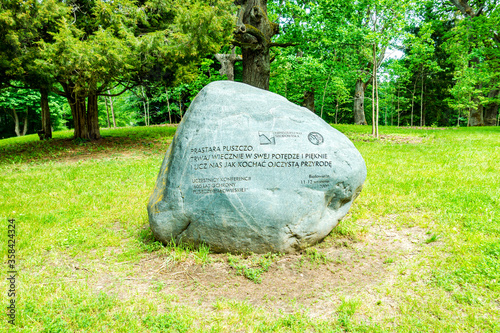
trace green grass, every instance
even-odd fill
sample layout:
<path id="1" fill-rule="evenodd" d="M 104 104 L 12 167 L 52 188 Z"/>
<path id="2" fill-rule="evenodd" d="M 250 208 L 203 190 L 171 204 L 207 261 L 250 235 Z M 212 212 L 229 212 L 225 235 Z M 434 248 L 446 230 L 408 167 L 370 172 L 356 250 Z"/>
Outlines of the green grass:
<path id="1" fill-rule="evenodd" d="M 370 127 L 340 125 L 335 127 L 351 138 L 365 159 L 369 173 L 364 188 L 349 214 L 323 243 L 300 254 L 298 260 L 308 264 L 296 271 L 322 272 L 322 267 L 332 264 L 351 269 L 357 263 L 328 257 L 324 249 L 338 240 L 348 238 L 362 244 L 373 226 L 405 231 L 417 228 L 425 235 L 417 250 L 408 261 L 391 252 L 384 256 L 383 265 L 393 278 L 371 287 L 369 293 L 355 293 L 349 288 L 338 288 L 318 297 L 317 302 L 332 297 L 330 315 L 316 316 L 306 303 L 295 302 L 296 307 L 286 312 L 272 311 L 240 299 L 221 298 L 212 302 L 209 310 L 191 302 L 181 302 L 159 275 L 145 291 L 129 294 L 126 287 L 120 289 L 106 288 L 108 276 L 117 276 L 122 283 L 150 274 L 162 274 L 176 267 L 180 272 L 187 263 L 201 271 L 222 267 L 230 280 L 248 284 L 256 291 L 264 285 L 268 276 L 279 276 L 279 257 L 260 255 L 223 256 L 210 253 L 206 246 L 194 248 L 184 244 L 163 246 L 154 240 L 148 228 L 146 205 L 166 150 L 176 129 L 169 127 L 141 127 L 104 130 L 102 143 L 74 142 L 70 131 L 54 133 L 54 140 L 41 143 L 35 135 L 0 140 L 0 255 L 2 259 L 0 291 L 2 306 L 6 305 L 7 218 L 16 218 L 17 294 L 17 326 L 11 328 L 2 312 L 0 319 L 0 330 L 35 332 L 78 332 L 99 331 L 122 332 L 203 332 L 207 331 L 296 332 L 312 331 L 395 332 L 499 332 L 500 325 L 500 128 L 456 128 L 428 130 L 381 127 L 382 140 L 369 138 Z M 202 280 L 192 286 L 204 292 L 214 287 Z M 161 263 L 151 272 L 147 263 L 155 260 Z M 186 281 L 194 282 L 196 277 L 186 272 Z M 99 284 L 104 286 L 100 292 L 94 287 Z"/>
<path id="2" fill-rule="evenodd" d="M 263 255 L 258 255 L 250 254 L 247 258 L 242 258 L 242 256 L 237 256 L 229 254 L 227 258 L 229 266 L 235 270 L 237 275 L 242 275 L 257 284 L 261 283 L 263 278 L 263 274 L 268 271 L 273 262 L 279 258 L 280 254 L 267 253 Z"/>

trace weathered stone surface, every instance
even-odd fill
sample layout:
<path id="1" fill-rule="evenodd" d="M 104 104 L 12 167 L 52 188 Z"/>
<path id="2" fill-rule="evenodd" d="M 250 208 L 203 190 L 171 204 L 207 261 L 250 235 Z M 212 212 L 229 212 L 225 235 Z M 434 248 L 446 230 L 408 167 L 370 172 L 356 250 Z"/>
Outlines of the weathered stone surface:
<path id="1" fill-rule="evenodd" d="M 150 226 L 156 238 L 165 243 L 174 240 L 198 244 L 203 241 L 215 251 L 244 252 L 251 251 L 256 253 L 296 251 L 322 240 L 346 213 L 359 192 L 366 177 L 366 167 L 363 159 L 352 143 L 342 134 L 305 108 L 296 105 L 278 95 L 240 83 L 224 81 L 208 84 L 193 101 L 178 129 L 161 167 L 155 188 L 148 205 Z"/>

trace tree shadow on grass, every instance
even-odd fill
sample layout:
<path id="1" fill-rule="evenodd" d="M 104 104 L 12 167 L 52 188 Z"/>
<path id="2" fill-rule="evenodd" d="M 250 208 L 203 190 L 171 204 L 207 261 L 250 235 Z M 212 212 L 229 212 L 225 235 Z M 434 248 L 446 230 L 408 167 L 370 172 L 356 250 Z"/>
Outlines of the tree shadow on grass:
<path id="1" fill-rule="evenodd" d="M 51 161 L 58 162 L 75 162 L 80 160 L 109 158 L 115 155 L 129 156 L 138 155 L 146 153 L 164 153 L 171 142 L 172 138 L 171 133 L 166 133 L 166 136 L 147 136 L 143 135 L 131 136 L 104 136 L 100 140 L 92 141 L 87 141 L 79 139 L 65 138 L 57 138 L 46 141 L 37 141 L 23 142 L 0 146 L 0 164 L 31 163 L 43 163 Z"/>

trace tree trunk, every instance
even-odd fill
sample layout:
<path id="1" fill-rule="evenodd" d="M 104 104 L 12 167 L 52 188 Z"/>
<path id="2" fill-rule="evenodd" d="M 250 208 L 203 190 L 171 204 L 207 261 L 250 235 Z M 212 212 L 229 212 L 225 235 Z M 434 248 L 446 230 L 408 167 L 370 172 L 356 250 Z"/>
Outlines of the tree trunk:
<path id="1" fill-rule="evenodd" d="M 148 126 L 150 125 L 149 108 L 149 98 L 148 98 L 143 86 L 141 86 L 141 91 L 143 107 L 144 109 L 145 125 Z"/>
<path id="2" fill-rule="evenodd" d="M 81 97 L 76 97 L 74 100 L 74 117 L 73 115 L 74 123 L 74 138 L 89 139 L 89 135 L 87 126 L 86 107 L 85 99 Z"/>
<path id="3" fill-rule="evenodd" d="M 376 76 L 376 68 L 377 64 L 376 57 L 376 45 L 374 41 L 373 45 L 372 54 L 373 59 L 372 80 L 372 135 L 376 137 L 376 124 L 378 124 L 378 118 L 376 118 L 375 111 L 375 94 L 377 77 Z M 373 29 L 374 33 L 376 29 L 376 23 L 377 23 L 376 19 L 375 19 Z M 375 10 L 375 18 L 376 18 L 376 8 Z"/>
<path id="4" fill-rule="evenodd" d="M 394 114 L 393 110 L 395 110 L 395 102 L 394 97 L 395 99 L 395 93 L 392 97 L 391 110 L 391 126 L 393 126 L 393 118 Z M 386 124 L 387 126 L 387 122 L 386 120 Z M 387 115 L 387 110 L 386 113 Z"/>
<path id="5" fill-rule="evenodd" d="M 416 89 L 417 79 L 415 79 L 414 88 L 412 94 L 412 98 L 411 115 L 411 125 L 409 126 L 413 127 L 413 123 L 414 107 L 414 103 L 415 93 Z"/>
<path id="6" fill-rule="evenodd" d="M 112 117 L 113 127 L 116 128 L 116 123 L 114 110 L 112 97 L 110 96 L 109 95 L 109 100 L 111 113 Z M 108 89 L 108 94 L 110 94 L 110 92 Z"/>
<path id="7" fill-rule="evenodd" d="M 497 118 L 499 107 L 499 103 L 497 102 L 493 102 L 495 103 L 490 103 L 486 106 L 484 108 L 484 122 L 485 126 L 495 126 L 497 123 Z M 500 90 L 491 90 L 488 94 L 488 98 L 496 98 L 500 96 Z"/>
<path id="8" fill-rule="evenodd" d="M 74 87 L 72 83 L 60 82 L 65 92 L 65 94 L 71 109 L 74 127 L 74 138 L 87 139 L 89 138 L 88 133 L 87 124 L 86 109 L 85 100 L 83 97 L 79 96 L 77 92 L 75 92 Z"/>
<path id="9" fill-rule="evenodd" d="M 98 96 L 91 92 L 88 97 L 88 105 L 86 108 L 86 100 L 85 96 L 81 95 L 76 91 L 74 89 L 73 83 L 61 82 L 72 113 L 74 124 L 74 139 L 95 140 L 100 139 L 100 135 L 98 119 L 98 106 L 97 102 Z"/>
<path id="10" fill-rule="evenodd" d="M 400 91 L 398 88 L 398 93 L 397 108 L 397 112 L 398 118 L 397 125 L 399 128 L 400 124 Z"/>
<path id="11" fill-rule="evenodd" d="M 320 117 L 323 118 L 323 113 L 325 97 L 329 81 L 331 73 L 329 73 L 329 74 L 326 81 L 323 93 L 321 106 Z M 337 99 L 337 107 L 338 105 L 338 97 Z M 286 88 L 286 85 L 285 86 Z M 338 107 L 337 108 L 338 110 Z"/>
<path id="12" fill-rule="evenodd" d="M 267 14 L 267 0 L 236 0 L 235 5 L 241 5 L 238 16 L 237 27 L 234 34 L 236 44 L 241 47 L 242 51 L 243 65 L 243 82 L 262 89 L 269 90 L 270 64 L 270 56 L 269 54 L 271 41 L 271 37 L 278 33 L 279 25 L 269 20 Z"/>
<path id="13" fill-rule="evenodd" d="M 377 60 L 377 43 L 378 42 L 374 41 L 373 46 L 373 59 L 372 86 L 373 86 L 372 93 L 372 133 L 378 140 L 379 136 L 378 128 L 379 122 L 379 115 L 378 86 L 377 71 L 379 64 Z M 375 35 L 377 27 L 378 12 L 375 4 L 374 8 L 375 10 L 374 16 L 373 31 Z"/>
<path id="14" fill-rule="evenodd" d="M 168 88 L 165 88 L 166 94 L 167 107 L 169 119 L 169 124 L 172 124 L 171 114 L 171 110 L 170 106 L 169 97 Z"/>
<path id="15" fill-rule="evenodd" d="M 424 77 L 422 72 L 421 83 L 421 98 L 420 105 L 421 103 L 420 125 L 421 127 L 425 126 L 423 110 L 423 103 L 424 85 Z"/>
<path id="16" fill-rule="evenodd" d="M 27 109 L 26 115 L 24 119 L 23 128 L 23 132 L 20 131 L 20 124 L 18 115 L 15 108 L 12 108 L 13 117 L 15 125 L 14 131 L 15 129 L 16 136 L 23 136 L 27 133 L 28 113 L 29 109 Z"/>
<path id="17" fill-rule="evenodd" d="M 336 104 L 335 120 L 335 124 L 339 123 L 338 122 L 338 115 L 339 105 L 339 101 L 337 97 Z"/>
<path id="18" fill-rule="evenodd" d="M 314 93 L 314 89 L 310 89 L 312 90 L 305 91 L 304 94 L 304 99 L 302 105 L 314 113 L 315 113 L 314 99 L 315 97 Z"/>
<path id="19" fill-rule="evenodd" d="M 376 45 L 377 44 L 373 43 L 373 90 L 374 94 L 373 99 L 374 112 L 373 123 L 373 136 L 375 136 L 378 140 L 378 121 L 379 117 L 378 96 L 378 89 L 377 68 L 377 60 Z"/>
<path id="20" fill-rule="evenodd" d="M 483 115 L 483 106 L 478 98 L 474 98 L 474 102 L 477 107 L 472 107 L 470 108 L 469 119 L 469 126 L 483 126 L 485 125 Z M 476 89 L 481 89 L 481 87 L 476 85 Z"/>
<path id="21" fill-rule="evenodd" d="M 243 49 L 242 52 L 244 58 L 243 63 L 243 82 L 248 84 L 265 90 L 269 90 L 270 67 L 269 58 L 269 50 L 268 48 L 265 50 L 261 50 Z"/>
<path id="22" fill-rule="evenodd" d="M 29 107 L 27 107 L 26 112 L 26 113 L 23 124 L 23 129 L 22 136 L 25 136 L 27 132 L 28 126 L 28 119 Z"/>
<path id="23" fill-rule="evenodd" d="M 379 138 L 379 103 L 378 84 L 377 73 L 377 69 L 375 69 L 375 75 L 374 80 L 375 84 L 376 104 L 376 108 L 375 127 L 375 137 L 378 138 Z"/>
<path id="24" fill-rule="evenodd" d="M 98 118 L 98 97 L 96 93 L 91 93 L 88 97 L 87 110 L 87 114 L 88 138 L 91 140 L 97 140 L 101 138 L 100 134 Z"/>
<path id="25" fill-rule="evenodd" d="M 367 125 L 364 109 L 364 97 L 366 88 L 368 84 L 364 82 L 360 79 L 357 79 L 355 87 L 354 106 L 354 123 L 360 125 Z"/>
<path id="26" fill-rule="evenodd" d="M 107 120 L 107 128 L 108 128 L 112 127 L 110 125 L 110 119 L 109 108 L 107 98 L 108 97 L 104 96 L 105 106 L 106 106 Z"/>
<path id="27" fill-rule="evenodd" d="M 19 119 L 16 111 L 15 108 L 12 108 L 14 123 L 15 123 L 15 127 L 14 129 L 17 137 L 21 136 L 19 123 Z"/>
<path id="28" fill-rule="evenodd" d="M 45 139 L 45 140 L 53 138 L 52 137 L 52 132 L 50 116 L 50 111 L 48 101 L 48 89 L 44 89 L 46 88 L 40 90 L 41 96 L 41 108 L 42 128 L 42 132 L 40 138 L 41 139 Z"/>
<path id="29" fill-rule="evenodd" d="M 230 60 L 230 54 L 215 54 L 215 58 L 219 61 L 221 65 L 221 70 L 220 68 L 219 72 L 221 76 L 226 76 L 227 80 L 234 81 L 234 64 L 235 63 Z"/>
<path id="30" fill-rule="evenodd" d="M 477 107 L 472 107 L 470 108 L 469 121 L 469 126 L 483 126 L 485 125 L 483 115 L 483 106 L 480 104 L 478 104 Z"/>
<path id="31" fill-rule="evenodd" d="M 374 136 L 376 135 L 376 131 L 375 127 L 377 122 L 378 122 L 378 119 L 376 119 L 375 110 L 375 99 L 376 79 L 376 46 L 374 42 L 373 45 L 373 51 L 372 49 L 373 62 L 372 75 L 373 79 L 372 84 L 372 135 Z"/>

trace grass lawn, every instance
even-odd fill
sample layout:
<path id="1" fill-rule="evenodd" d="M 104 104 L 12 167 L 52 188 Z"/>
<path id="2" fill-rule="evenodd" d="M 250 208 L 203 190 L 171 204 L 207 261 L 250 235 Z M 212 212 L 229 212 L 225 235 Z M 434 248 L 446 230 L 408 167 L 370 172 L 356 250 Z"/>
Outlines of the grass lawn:
<path id="1" fill-rule="evenodd" d="M 154 241 L 148 226 L 146 206 L 166 150 L 175 132 L 175 127 L 159 126 L 102 130 L 103 140 L 95 143 L 71 141 L 72 131 L 56 132 L 53 140 L 41 143 L 36 135 L 0 140 L 0 299 L 4 310 L 8 304 L 8 219 L 14 218 L 16 226 L 16 326 L 10 325 L 3 309 L 0 318 L 0 330 L 16 332 L 250 332 L 500 332 L 500 127 L 431 129 L 380 128 L 381 140 L 368 136 L 369 126 L 335 125 L 352 140 L 366 160 L 368 176 L 361 194 L 346 217 L 323 242 L 301 253 L 288 255 L 214 254 L 205 247 L 194 249 L 182 245 L 165 247 Z"/>

